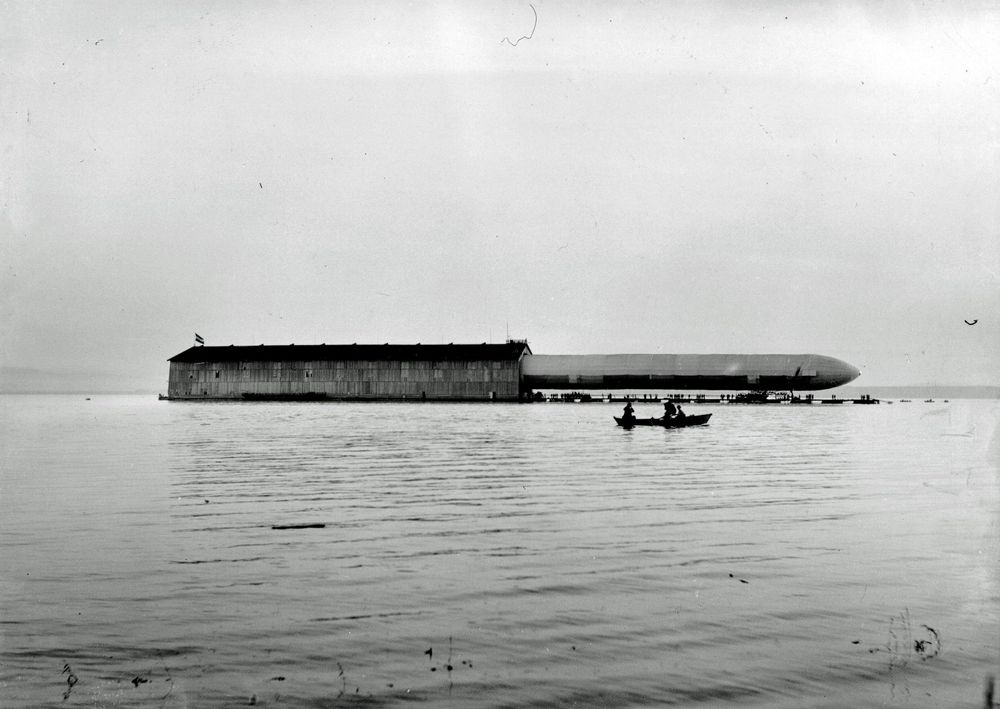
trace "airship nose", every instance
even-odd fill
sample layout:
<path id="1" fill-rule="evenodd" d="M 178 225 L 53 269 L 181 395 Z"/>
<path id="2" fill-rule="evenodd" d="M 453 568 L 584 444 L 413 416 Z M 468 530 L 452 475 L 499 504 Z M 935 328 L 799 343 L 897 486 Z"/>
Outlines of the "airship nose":
<path id="1" fill-rule="evenodd" d="M 830 357 L 822 357 L 818 368 L 819 370 L 817 379 L 822 383 L 822 388 L 831 388 L 844 385 L 858 378 L 861 374 L 860 370 L 854 366 L 846 362 Z"/>
<path id="2" fill-rule="evenodd" d="M 840 381 L 837 385 L 843 385 L 855 380 L 861 375 L 861 371 L 854 366 L 845 362 L 839 360 L 835 360 L 837 366 L 835 367 L 833 376 Z"/>

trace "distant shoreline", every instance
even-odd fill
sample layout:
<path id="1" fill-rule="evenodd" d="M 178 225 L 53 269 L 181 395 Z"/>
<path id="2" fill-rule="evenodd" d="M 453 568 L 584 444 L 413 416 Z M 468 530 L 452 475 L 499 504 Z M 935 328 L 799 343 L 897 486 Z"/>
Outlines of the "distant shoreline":
<path id="1" fill-rule="evenodd" d="M 925 385 L 921 386 L 848 386 L 814 393 L 846 399 L 857 398 L 864 395 L 880 399 L 898 399 L 902 398 L 925 399 L 929 398 L 970 399 L 1000 399 L 1000 386 L 986 385 L 951 385 L 933 386 Z M 0 396 L 98 396 L 146 396 L 155 397 L 159 393 L 155 390 L 101 390 L 97 389 L 49 390 L 37 389 L 33 390 L 8 390 L 0 391 Z M 650 397 L 678 393 L 693 396 L 700 393 L 715 395 L 740 392 L 702 392 L 694 390 L 679 392 L 665 390 L 661 392 L 646 392 Z M 629 393 L 624 390 L 603 391 L 585 390 L 595 396 L 613 393 L 616 397 Z"/>
<path id="2" fill-rule="evenodd" d="M 932 386 L 852 386 L 842 387 L 831 391 L 839 396 L 852 396 L 866 394 L 876 398 L 892 399 L 905 398 L 922 398 L 989 399 L 1000 399 L 1000 386 L 984 385 L 975 386 L 967 385 L 952 385 Z"/>

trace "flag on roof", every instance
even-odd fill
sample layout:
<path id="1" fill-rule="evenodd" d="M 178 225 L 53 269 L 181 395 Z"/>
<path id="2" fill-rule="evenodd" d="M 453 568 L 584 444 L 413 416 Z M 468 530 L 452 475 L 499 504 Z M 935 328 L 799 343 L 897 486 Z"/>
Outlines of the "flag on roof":
<path id="1" fill-rule="evenodd" d="M 204 345 L 205 342 L 203 337 L 196 333 L 194 334 L 195 342 L 199 344 Z"/>

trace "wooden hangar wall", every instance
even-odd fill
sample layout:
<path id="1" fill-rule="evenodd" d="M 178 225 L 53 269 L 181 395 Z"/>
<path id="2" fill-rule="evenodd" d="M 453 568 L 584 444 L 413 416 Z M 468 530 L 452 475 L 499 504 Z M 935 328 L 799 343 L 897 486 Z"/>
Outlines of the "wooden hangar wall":
<path id="1" fill-rule="evenodd" d="M 356 353 L 334 346 L 327 352 L 305 352 L 306 347 L 298 348 L 304 355 L 327 354 L 329 358 L 289 359 L 287 351 L 271 359 L 265 351 L 253 358 L 249 348 L 221 353 L 210 351 L 228 348 L 192 348 L 170 360 L 168 399 L 244 399 L 293 398 L 387 400 L 517 401 L 521 393 L 521 359 L 528 347 L 499 349 L 496 345 L 468 345 L 442 346 L 432 345 L 414 355 L 412 350 L 371 350 L 371 345 Z"/>

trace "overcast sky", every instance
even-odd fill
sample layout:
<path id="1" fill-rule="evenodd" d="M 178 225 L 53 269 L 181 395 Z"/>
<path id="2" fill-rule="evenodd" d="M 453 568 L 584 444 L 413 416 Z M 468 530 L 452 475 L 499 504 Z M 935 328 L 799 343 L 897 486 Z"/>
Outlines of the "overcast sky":
<path id="1" fill-rule="evenodd" d="M 755 2 L 598 3 L 535 1 L 482 3 L 8 2 L 0 6 L 2 365 L 68 372 L 108 371 L 165 390 L 168 357 L 189 347 L 196 331 L 210 344 L 500 341 L 507 335 L 528 338 L 535 353 L 698 352 L 813 352 L 842 358 L 863 370 L 857 385 L 997 383 L 1000 360 L 1000 16 L 995 3 L 787 3 Z"/>

